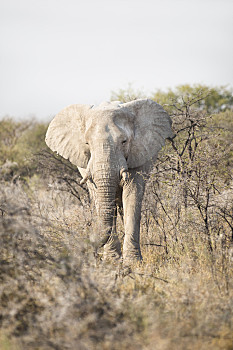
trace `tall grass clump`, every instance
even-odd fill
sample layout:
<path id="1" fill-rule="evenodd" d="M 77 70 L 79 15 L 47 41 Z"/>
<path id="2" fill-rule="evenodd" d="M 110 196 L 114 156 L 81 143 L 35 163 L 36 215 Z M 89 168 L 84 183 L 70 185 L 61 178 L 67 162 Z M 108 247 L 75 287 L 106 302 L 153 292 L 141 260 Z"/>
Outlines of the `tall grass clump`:
<path id="1" fill-rule="evenodd" d="M 66 212 L 60 220 L 55 221 L 50 213 L 50 218 L 46 215 L 51 199 L 47 198 L 45 203 L 28 197 L 19 185 L 10 185 L 3 188 L 1 192 L 0 205 L 2 213 L 0 224 L 1 263 L 0 268 L 1 285 L 0 290 L 0 310 L 2 335 L 9 340 L 13 339 L 19 348 L 60 349 L 70 348 L 75 349 L 108 349 L 131 348 L 131 336 L 135 334 L 137 341 L 141 342 L 142 335 L 137 333 L 137 329 L 141 327 L 141 309 L 134 311 L 133 302 L 118 291 L 115 282 L 119 273 L 108 266 L 102 266 L 94 257 L 86 232 L 82 232 L 82 223 L 77 232 L 69 227 L 73 223 L 67 221 Z"/>

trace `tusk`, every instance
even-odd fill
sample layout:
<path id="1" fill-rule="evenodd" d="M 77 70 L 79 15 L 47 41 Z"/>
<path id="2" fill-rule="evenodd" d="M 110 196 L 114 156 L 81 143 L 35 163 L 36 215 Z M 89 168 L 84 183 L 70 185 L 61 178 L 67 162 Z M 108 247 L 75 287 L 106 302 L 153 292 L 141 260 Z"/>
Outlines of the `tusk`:
<path id="1" fill-rule="evenodd" d="M 124 181 L 128 181 L 129 180 L 129 176 L 128 172 L 124 171 L 122 174 L 122 177 Z"/>
<path id="2" fill-rule="evenodd" d="M 86 169 L 86 172 L 83 178 L 80 182 L 81 185 L 85 184 L 88 180 L 92 180 L 92 177 L 90 169 L 91 165 L 91 157 L 88 163 L 88 165 Z"/>
<path id="3" fill-rule="evenodd" d="M 87 173 L 84 177 L 80 182 L 81 185 L 86 183 L 87 181 L 91 179 L 91 174 L 90 170 L 88 171 L 87 172 Z"/>
<path id="4" fill-rule="evenodd" d="M 129 174 L 127 170 L 126 169 L 122 169 L 120 172 L 120 175 L 124 181 L 128 181 L 129 179 Z"/>

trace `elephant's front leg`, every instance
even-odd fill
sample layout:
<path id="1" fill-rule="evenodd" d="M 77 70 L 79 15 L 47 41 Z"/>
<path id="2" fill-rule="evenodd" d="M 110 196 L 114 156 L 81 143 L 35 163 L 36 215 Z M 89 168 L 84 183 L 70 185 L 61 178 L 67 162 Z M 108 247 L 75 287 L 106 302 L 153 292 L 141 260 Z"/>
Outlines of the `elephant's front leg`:
<path id="1" fill-rule="evenodd" d="M 109 258 L 113 258 L 117 259 L 121 257 L 121 246 L 120 241 L 117 234 L 116 224 L 117 216 L 117 207 L 116 207 L 114 212 L 113 223 L 112 231 L 110 236 L 107 242 L 104 246 L 104 252 L 103 257 L 106 261 Z"/>
<path id="2" fill-rule="evenodd" d="M 117 206 L 114 211 L 113 219 L 113 223 L 111 233 L 105 242 L 101 242 L 101 238 L 98 243 L 99 233 L 100 232 L 95 232 L 98 233 L 93 235 L 93 241 L 96 241 L 96 245 L 99 245 L 99 249 L 103 247 L 103 259 L 106 260 L 109 258 L 114 258 L 118 259 L 122 256 L 121 249 L 121 245 L 118 237 L 116 228 L 117 212 Z M 95 184 L 89 180 L 87 181 L 88 189 L 90 194 L 92 205 L 96 208 L 97 208 L 99 204 L 98 202 Z M 96 229 L 98 231 L 97 226 Z"/>
<path id="3" fill-rule="evenodd" d="M 142 174 L 138 173 L 136 171 L 132 173 L 129 182 L 124 185 L 123 190 L 123 203 L 124 217 L 125 235 L 123 247 L 123 262 L 131 262 L 134 260 L 142 260 L 141 252 L 140 247 L 140 230 L 141 210 L 142 202 L 145 186 L 145 182 Z"/>

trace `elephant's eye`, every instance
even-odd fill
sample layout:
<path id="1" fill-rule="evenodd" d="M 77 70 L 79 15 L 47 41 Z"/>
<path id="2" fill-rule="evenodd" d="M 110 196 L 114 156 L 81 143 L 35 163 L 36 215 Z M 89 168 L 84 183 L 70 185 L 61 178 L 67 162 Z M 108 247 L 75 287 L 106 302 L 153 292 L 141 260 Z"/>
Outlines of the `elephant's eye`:
<path id="1" fill-rule="evenodd" d="M 121 142 L 123 143 L 121 144 L 125 144 L 127 141 L 127 140 L 125 140 Z"/>

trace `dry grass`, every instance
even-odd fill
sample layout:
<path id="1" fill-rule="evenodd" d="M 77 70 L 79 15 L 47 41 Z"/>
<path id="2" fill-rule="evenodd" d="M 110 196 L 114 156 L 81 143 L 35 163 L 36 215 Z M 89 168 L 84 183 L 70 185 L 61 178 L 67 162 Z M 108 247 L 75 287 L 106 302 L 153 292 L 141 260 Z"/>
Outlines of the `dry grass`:
<path id="1" fill-rule="evenodd" d="M 165 242 L 162 224 L 157 227 L 146 209 L 149 205 L 145 200 L 142 224 L 143 264 L 132 266 L 132 271 L 125 269 L 119 264 L 106 264 L 93 256 L 93 248 L 89 238 L 92 231 L 91 222 L 91 213 L 88 207 L 77 203 L 71 195 L 55 190 L 47 190 L 42 182 L 32 181 L 29 187 L 2 184 L 1 189 L 0 206 L 2 213 L 0 220 L 0 241 L 1 247 L 0 284 L 0 349 L 6 350 L 37 349 L 115 350 L 120 349 L 168 350 L 197 349 L 233 349 L 233 317 L 232 266 L 231 247 L 222 245 L 221 239 L 215 242 L 213 253 L 209 251 L 205 235 L 196 224 L 196 232 L 186 224 L 196 220 L 194 211 L 188 218 L 182 217 L 176 236 L 167 222 Z"/>

